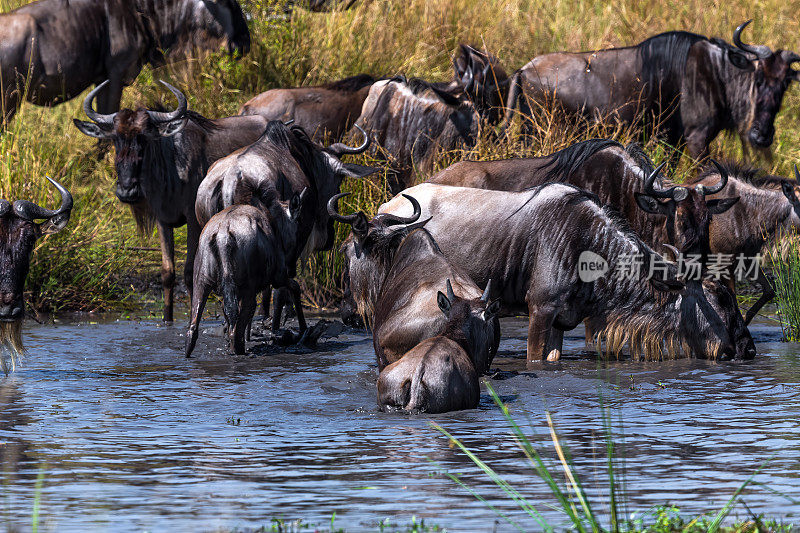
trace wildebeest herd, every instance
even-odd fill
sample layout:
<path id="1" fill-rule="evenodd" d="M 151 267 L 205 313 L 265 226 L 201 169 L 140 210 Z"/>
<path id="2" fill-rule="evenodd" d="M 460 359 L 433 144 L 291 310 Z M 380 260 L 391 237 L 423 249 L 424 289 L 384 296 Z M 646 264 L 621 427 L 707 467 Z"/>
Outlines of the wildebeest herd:
<path id="1" fill-rule="evenodd" d="M 235 0 L 134 0 L 41 0 L 0 16 L 4 125 L 12 119 L 23 98 L 38 104 L 57 104 L 96 84 L 82 105 L 88 121 L 74 120 L 81 133 L 114 143 L 118 200 L 130 205 L 140 226 L 159 229 L 165 321 L 172 321 L 175 278 L 173 229 L 186 224 L 188 251 L 183 275 L 191 298 L 191 317 L 185 341 L 186 358 L 194 351 L 205 304 L 212 290 L 221 295 L 229 347 L 243 355 L 260 294 L 265 318 L 273 299 L 271 330 L 277 342 L 300 342 L 307 329 L 296 274 L 298 261 L 312 252 L 333 249 L 336 222 L 352 228 L 341 250 L 345 257 L 345 308 L 360 316 L 372 331 L 378 367 L 378 401 L 380 408 L 435 412 L 476 407 L 479 396 L 479 376 L 488 372 L 501 338 L 499 317 L 503 312 L 528 314 L 527 361 L 559 360 L 565 332 L 584 322 L 588 339 L 601 353 L 617 355 L 626 345 L 633 356 L 648 359 L 682 356 L 716 359 L 752 359 L 757 353 L 747 325 L 774 293 L 762 269 L 755 272 L 763 294 L 743 319 L 735 295 L 733 264 L 725 265 L 724 276 L 712 276 L 712 258 L 721 254 L 754 257 L 786 229 L 800 228 L 800 173 L 793 180 L 713 160 L 694 178 L 683 184 L 672 182 L 636 143 L 625 146 L 612 139 L 589 139 L 543 157 L 458 162 L 433 175 L 440 153 L 474 145 L 481 130 L 509 136 L 513 119 L 545 106 L 591 120 L 610 120 L 646 128 L 695 157 L 707 158 L 711 141 L 723 130 L 731 130 L 756 149 L 768 149 L 785 92 L 798 75 L 792 67 L 800 55 L 742 42 L 747 21 L 733 31 L 733 43 L 680 31 L 666 32 L 629 47 L 577 53 L 561 52 L 538 56 L 510 76 L 492 53 L 462 44 L 455 53 L 453 80 L 437 81 L 361 74 L 320 86 L 272 89 L 243 104 L 237 117 L 207 118 L 189 109 L 184 93 L 163 81 L 176 100 L 174 109 L 119 109 L 120 94 L 145 63 L 162 63 L 170 49 L 213 48 L 226 41 L 230 51 L 248 52 L 250 37 L 242 10 Z M 71 194 L 56 182 L 62 206 L 52 211 L 26 201 L 0 200 L 0 321 L 5 349 L 20 353 L 24 282 L 36 238 L 65 228 L 73 205 Z M 363 179 L 380 169 L 344 161 L 348 155 L 369 153 L 386 164 L 393 197 L 373 216 L 339 211 L 343 179 Z M 586 254 L 604 261 L 607 274 L 586 278 L 581 271 Z M 291 303 L 299 320 L 299 335 L 281 329 L 281 312 Z M 90 21 L 97 33 L 64 42 L 77 18 Z M 630 276 L 611 275 L 633 256 L 643 267 Z M 682 257 L 695 257 L 700 276 L 687 277 Z M 522 118 L 522 136 L 535 126 Z"/>

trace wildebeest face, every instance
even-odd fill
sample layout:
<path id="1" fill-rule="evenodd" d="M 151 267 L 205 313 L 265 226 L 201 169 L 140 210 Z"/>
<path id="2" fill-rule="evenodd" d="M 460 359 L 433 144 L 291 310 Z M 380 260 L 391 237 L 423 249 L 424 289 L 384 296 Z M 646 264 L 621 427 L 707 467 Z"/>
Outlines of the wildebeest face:
<path id="1" fill-rule="evenodd" d="M 174 136 L 183 129 L 187 121 L 185 114 L 187 110 L 187 104 L 185 96 L 172 86 L 162 81 L 175 95 L 179 103 L 178 108 L 171 112 L 152 111 L 144 108 L 135 110 L 125 109 L 110 115 L 101 115 L 93 110 L 92 103 L 98 92 L 103 89 L 107 82 L 100 85 L 89 94 L 84 102 L 84 111 L 93 122 L 74 120 L 76 127 L 86 135 L 102 139 L 111 139 L 115 147 L 115 168 L 117 175 L 116 195 L 124 203 L 136 204 L 144 199 L 145 194 L 142 181 L 143 163 L 147 150 L 154 150 L 156 145 L 163 138 Z"/>
<path id="2" fill-rule="evenodd" d="M 792 226 L 796 227 L 800 227 L 800 180 L 800 172 L 795 164 L 794 168 L 795 178 L 795 185 L 787 181 L 782 181 L 781 186 L 782 192 L 789 202 L 792 208 L 792 212 L 790 216 Z"/>
<path id="3" fill-rule="evenodd" d="M 496 57 L 470 46 L 461 44 L 460 53 L 453 60 L 456 80 L 473 102 L 481 117 L 493 123 L 499 121 L 499 115 L 508 91 L 509 80 L 507 74 Z"/>
<path id="4" fill-rule="evenodd" d="M 241 7 L 236 0 L 200 0 L 196 14 L 198 26 L 212 39 L 226 39 L 229 53 L 237 52 L 242 55 L 248 54 L 250 47 L 250 35 L 245 17 Z"/>
<path id="5" fill-rule="evenodd" d="M 754 72 L 755 98 L 752 122 L 747 135 L 748 140 L 753 146 L 764 148 L 770 146 L 774 139 L 775 130 L 774 125 L 775 118 L 781 107 L 784 96 L 792 81 L 797 80 L 797 72 L 790 66 L 793 62 L 800 61 L 800 56 L 788 51 L 778 51 L 763 59 L 758 61 Z"/>

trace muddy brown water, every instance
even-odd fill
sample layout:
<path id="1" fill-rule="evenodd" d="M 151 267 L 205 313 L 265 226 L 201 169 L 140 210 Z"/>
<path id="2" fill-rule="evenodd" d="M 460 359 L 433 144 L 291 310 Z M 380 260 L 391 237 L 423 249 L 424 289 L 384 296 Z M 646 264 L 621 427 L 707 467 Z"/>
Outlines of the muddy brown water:
<path id="1" fill-rule="evenodd" d="M 433 420 L 452 433 L 520 490 L 554 525 L 565 524 L 563 515 L 547 507 L 556 503 L 515 446 L 498 408 L 485 393 L 478 409 L 436 416 L 379 413 L 375 403 L 375 364 L 370 337 L 363 331 L 347 330 L 337 338 L 324 340 L 315 352 L 275 353 L 256 347 L 257 356 L 231 357 L 224 352 L 222 339 L 203 332 L 193 360 L 182 358 L 184 323 L 168 327 L 156 321 L 61 321 L 46 325 L 26 324 L 25 335 L 29 353 L 22 368 L 0 383 L 0 448 L 3 470 L 0 516 L 5 529 L 30 529 L 37 476 L 41 475 L 40 530 L 77 531 L 195 531 L 257 527 L 277 516 L 325 525 L 336 512 L 336 525 L 356 530 L 371 528 L 387 517 L 395 524 L 407 524 L 413 515 L 456 531 L 509 530 L 509 526 L 440 471 L 451 471 L 528 531 L 539 527 L 429 425 Z M 648 364 L 626 360 L 602 364 L 584 353 L 582 330 L 565 336 L 566 358 L 530 371 L 524 363 L 526 320 L 504 318 L 501 351 L 494 366 L 503 371 L 491 382 L 546 457 L 555 458 L 544 415 L 549 409 L 592 498 L 606 502 L 605 452 L 600 414 L 600 393 L 611 408 L 615 438 L 621 449 L 629 513 L 669 502 L 692 514 L 721 508 L 740 484 L 769 457 L 773 459 L 755 479 L 767 485 L 749 488 L 742 499 L 752 511 L 800 523 L 800 506 L 773 492 L 778 491 L 800 501 L 800 345 L 780 342 L 780 330 L 773 325 L 759 324 L 751 328 L 760 353 L 755 362 L 717 363 L 693 359 Z M 741 504 L 733 514 L 747 516 Z M 601 514 L 605 504 L 594 503 Z"/>

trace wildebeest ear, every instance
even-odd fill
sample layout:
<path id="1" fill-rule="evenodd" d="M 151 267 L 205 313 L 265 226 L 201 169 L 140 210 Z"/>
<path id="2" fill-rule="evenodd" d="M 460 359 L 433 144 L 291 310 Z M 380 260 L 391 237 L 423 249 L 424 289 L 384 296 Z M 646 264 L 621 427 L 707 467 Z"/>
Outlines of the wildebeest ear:
<path id="1" fill-rule="evenodd" d="M 451 308 L 451 302 L 441 291 L 437 291 L 437 302 L 440 309 L 446 316 L 448 316 Z"/>
<path id="2" fill-rule="evenodd" d="M 366 217 L 362 212 L 358 212 L 355 219 L 352 223 L 352 229 L 355 236 L 359 239 L 363 239 L 367 234 L 369 230 L 369 225 L 368 221 Z"/>
<path id="3" fill-rule="evenodd" d="M 781 185 L 782 191 L 785 197 L 793 204 L 798 203 L 798 199 L 795 193 L 795 187 L 787 182 L 782 182 Z"/>
<path id="4" fill-rule="evenodd" d="M 719 199 L 714 199 L 706 201 L 707 206 L 710 214 L 714 215 L 723 213 L 735 205 L 739 201 L 740 197 L 736 196 L 736 197 L 725 198 Z"/>
<path id="5" fill-rule="evenodd" d="M 490 302 L 486 309 L 485 315 L 487 320 L 488 320 L 494 317 L 499 313 L 501 305 L 500 304 L 500 299 L 495 299 L 494 301 Z"/>
<path id="6" fill-rule="evenodd" d="M 737 51 L 728 48 L 727 56 L 728 54 L 728 60 L 736 67 L 740 69 L 747 70 L 753 70 L 754 67 L 751 61 L 743 54 Z"/>
<path id="7" fill-rule="evenodd" d="M 88 136 L 103 139 L 112 136 L 113 131 L 93 122 L 83 121 L 77 119 L 73 119 L 75 126 L 83 133 Z"/>
<path id="8" fill-rule="evenodd" d="M 659 280 L 654 278 L 650 278 L 650 284 L 657 290 L 663 292 L 678 292 L 682 291 L 685 287 L 684 283 L 680 281 L 673 279 Z"/>
<path id="9" fill-rule="evenodd" d="M 355 178 L 363 178 L 381 170 L 380 168 L 350 163 L 343 163 L 341 173 L 350 177 Z"/>
<path id="10" fill-rule="evenodd" d="M 187 118 L 181 118 L 175 120 L 163 123 L 158 124 L 158 129 L 160 137 L 170 137 L 175 135 L 181 131 L 185 126 L 187 122 Z"/>
<path id="11" fill-rule="evenodd" d="M 638 206 L 647 213 L 664 215 L 669 213 L 670 207 L 668 203 L 662 203 L 655 198 L 646 194 L 640 193 L 635 193 L 634 195 Z"/>

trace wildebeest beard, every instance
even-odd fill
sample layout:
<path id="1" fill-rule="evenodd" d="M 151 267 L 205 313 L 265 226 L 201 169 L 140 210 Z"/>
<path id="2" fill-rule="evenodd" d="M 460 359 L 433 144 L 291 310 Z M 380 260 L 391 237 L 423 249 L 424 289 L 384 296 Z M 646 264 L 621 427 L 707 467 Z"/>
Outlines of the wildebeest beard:
<path id="1" fill-rule="evenodd" d="M 22 342 L 22 320 L 18 320 L 11 322 L 0 322 L 0 366 L 6 375 L 15 369 L 17 363 L 24 354 L 25 350 Z"/>

